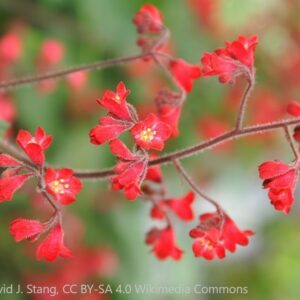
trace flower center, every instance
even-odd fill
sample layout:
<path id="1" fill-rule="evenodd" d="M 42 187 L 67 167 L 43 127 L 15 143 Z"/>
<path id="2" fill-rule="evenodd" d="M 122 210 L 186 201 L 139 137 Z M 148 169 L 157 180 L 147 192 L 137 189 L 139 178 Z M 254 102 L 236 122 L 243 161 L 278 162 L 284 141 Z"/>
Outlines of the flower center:
<path id="1" fill-rule="evenodd" d="M 140 133 L 140 139 L 144 141 L 144 142 L 148 142 L 152 141 L 156 134 L 156 130 L 152 130 L 151 128 L 148 128 L 144 130 Z"/>
<path id="2" fill-rule="evenodd" d="M 49 185 L 52 191 L 56 194 L 64 194 L 66 189 L 70 188 L 69 187 L 69 184 L 65 184 L 65 180 L 63 179 L 59 179 L 61 180 L 56 180 L 52 181 Z"/>
<path id="3" fill-rule="evenodd" d="M 204 245 L 208 250 L 212 250 L 214 248 L 213 243 L 209 240 L 203 237 L 204 238 L 200 238 L 199 241 L 203 247 Z"/>
<path id="4" fill-rule="evenodd" d="M 121 97 L 118 95 L 117 95 L 112 99 L 115 99 L 113 100 L 119 104 L 121 103 Z"/>

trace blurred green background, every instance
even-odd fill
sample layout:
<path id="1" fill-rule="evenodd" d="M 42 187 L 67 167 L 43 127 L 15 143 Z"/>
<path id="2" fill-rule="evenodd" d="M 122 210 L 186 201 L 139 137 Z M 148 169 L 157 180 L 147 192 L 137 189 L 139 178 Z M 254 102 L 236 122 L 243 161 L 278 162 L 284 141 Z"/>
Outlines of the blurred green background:
<path id="1" fill-rule="evenodd" d="M 85 249 L 107 249 L 103 259 L 106 263 L 83 278 L 82 283 L 110 283 L 114 289 L 120 284 L 144 284 L 174 286 L 247 286 L 248 294 L 154 295 L 142 295 L 146 299 L 299 299 L 300 249 L 299 203 L 295 204 L 289 217 L 273 210 L 258 178 L 257 166 L 266 159 L 279 159 L 289 162 L 293 157 L 283 138 L 283 131 L 272 134 L 236 141 L 227 147 L 206 152 L 186 160 L 184 164 L 206 192 L 219 201 L 242 229 L 252 228 L 256 233 L 248 247 L 238 249 L 237 253 L 227 256 L 225 260 L 209 262 L 194 258 L 188 233 L 193 224 L 176 223 L 178 242 L 185 250 L 184 258 L 179 262 L 156 260 L 144 243 L 145 232 L 154 224 L 149 218 L 149 205 L 141 200 L 128 203 L 121 194 L 110 192 L 108 182 L 87 182 L 77 202 L 65 209 L 65 238 L 75 255 Z M 265 122 L 288 117 L 283 113 L 287 99 L 300 99 L 300 2 L 290 0 L 249 1 L 231 0 L 191 1 L 185 0 L 146 1 L 155 4 L 162 11 L 166 25 L 172 32 L 170 49 L 175 55 L 193 63 L 198 63 L 204 51 L 212 51 L 240 35 L 258 34 L 260 41 L 257 51 L 257 86 L 250 103 L 247 117 L 248 123 Z M 47 153 L 47 161 L 54 165 L 85 169 L 112 167 L 116 159 L 109 153 L 107 145 L 97 147 L 89 143 L 88 133 L 103 113 L 95 101 L 105 89 L 113 89 L 122 79 L 131 91 L 130 101 L 142 112 L 153 109 L 153 99 L 159 88 L 169 83 L 156 67 L 148 62 L 90 72 L 85 85 L 76 89 L 64 80 L 59 80 L 51 91 L 44 91 L 35 85 L 14 90 L 9 93 L 16 109 L 11 138 L 20 127 L 33 132 L 39 125 L 55 137 L 53 144 Z M 64 57 L 53 69 L 138 53 L 135 28 L 130 20 L 145 1 L 103 0 L 21 0 L 0 0 L 1 35 L 15 29 L 20 35 L 22 46 L 22 56 L 9 68 L 9 78 L 38 72 L 37 61 L 42 43 L 49 38 L 60 41 L 65 49 Z M 45 283 L 67 280 L 62 271 L 71 262 L 37 263 L 34 256 L 35 245 L 29 246 L 25 243 L 15 244 L 8 232 L 9 222 L 16 217 L 39 218 L 47 215 L 47 209 L 37 196 L 32 185 L 27 184 L 12 202 L 0 204 L 0 283 L 15 284 L 41 280 Z M 181 135 L 167 144 L 166 152 L 182 148 L 219 133 L 233 124 L 239 96 L 245 83 L 240 79 L 234 87 L 220 85 L 216 78 L 198 80 L 184 108 L 180 126 Z M 171 196 L 180 196 L 189 189 L 170 165 L 163 168 Z M 0 299 L 48 299 L 41 295 L 3 295 L 0 291 Z M 115 293 L 106 299 L 141 299 L 141 295 Z M 197 212 L 212 209 L 197 198 Z M 99 296 L 87 298 L 78 295 L 67 299 L 105 299 Z M 79 264 L 71 270 L 81 273 L 83 267 Z M 215 124 L 220 130 L 213 130 Z"/>

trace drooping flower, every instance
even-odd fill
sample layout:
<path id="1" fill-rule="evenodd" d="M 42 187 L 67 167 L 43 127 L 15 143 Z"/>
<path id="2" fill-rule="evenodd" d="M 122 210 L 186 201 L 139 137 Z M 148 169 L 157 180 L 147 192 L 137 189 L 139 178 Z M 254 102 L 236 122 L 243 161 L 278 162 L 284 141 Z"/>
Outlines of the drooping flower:
<path id="1" fill-rule="evenodd" d="M 71 257 L 72 255 L 71 251 L 65 246 L 63 241 L 64 233 L 60 223 L 57 223 L 51 230 L 50 232 L 43 242 L 38 246 L 36 254 L 37 259 L 40 260 L 44 259 L 49 262 L 53 261 L 60 256 L 66 258 Z"/>
<path id="2" fill-rule="evenodd" d="M 166 205 L 172 209 L 172 210 L 181 220 L 186 221 L 190 221 L 194 219 L 194 214 L 193 210 L 191 206 L 194 201 L 196 195 L 192 192 L 188 192 L 185 196 L 182 197 L 165 200 Z"/>
<path id="3" fill-rule="evenodd" d="M 258 43 L 258 39 L 256 35 L 254 35 L 248 38 L 244 36 L 239 36 L 238 39 L 232 42 L 226 42 L 226 47 L 221 49 L 216 50 L 214 53 L 204 53 L 201 60 L 203 67 L 203 76 L 212 76 L 216 75 L 219 76 L 219 81 L 222 83 L 232 83 L 237 76 L 243 74 L 249 78 L 249 76 L 252 76 L 254 69 L 254 55 L 256 47 Z"/>
<path id="4" fill-rule="evenodd" d="M 151 251 L 155 254 L 158 259 L 163 260 L 169 258 L 171 258 L 175 260 L 180 260 L 182 256 L 183 252 L 176 244 L 175 236 L 173 228 L 170 226 L 165 227 L 167 228 L 161 229 L 154 228 L 147 233 L 146 239 L 146 243 L 147 245 L 151 245 L 153 246 Z"/>
<path id="5" fill-rule="evenodd" d="M 99 120 L 99 124 L 92 128 L 89 134 L 91 143 L 96 145 L 100 145 L 104 143 L 112 140 L 117 138 L 120 134 L 131 129 L 134 123 L 126 121 L 114 118 L 114 117 L 108 115 L 108 116 L 103 117 Z"/>
<path id="6" fill-rule="evenodd" d="M 114 169 L 117 175 L 112 178 L 112 185 L 113 189 L 118 190 L 124 190 L 126 197 L 130 200 L 135 200 L 141 193 L 140 187 L 145 177 L 147 170 L 148 157 L 143 154 L 137 153 L 133 153 L 119 140 L 114 140 L 110 142 L 110 148 L 113 153 L 117 156 L 118 162 Z"/>
<path id="7" fill-rule="evenodd" d="M 136 14 L 133 19 L 133 22 L 137 28 L 138 33 L 158 33 L 163 27 L 163 18 L 161 13 L 154 5 L 150 4 L 144 4 Z"/>
<path id="8" fill-rule="evenodd" d="M 194 253 L 195 257 L 202 257 L 208 260 L 211 260 L 216 258 L 223 259 L 225 256 L 225 249 L 223 245 L 221 243 L 219 239 L 220 234 L 219 230 L 213 228 L 207 231 L 203 231 L 199 229 L 195 228 L 190 231 L 190 237 L 196 240 L 193 242 L 192 249 Z"/>
<path id="9" fill-rule="evenodd" d="M 195 80 L 201 77 L 202 73 L 200 67 L 197 65 L 193 65 L 189 64 L 185 61 L 182 59 L 177 59 L 175 60 L 171 60 L 170 63 L 170 70 L 176 80 L 181 87 L 187 92 L 191 92 L 193 85 L 194 80 Z"/>
<path id="10" fill-rule="evenodd" d="M 169 138 L 171 134 L 171 130 L 168 124 L 161 121 L 156 115 L 151 113 L 143 120 L 137 123 L 131 130 L 131 132 L 134 138 L 136 143 L 142 148 L 147 150 L 152 149 L 161 151 L 164 147 L 164 142 Z"/>
<path id="11" fill-rule="evenodd" d="M 44 230 L 44 225 L 40 222 L 36 220 L 24 219 L 17 219 L 13 221 L 12 221 L 10 225 L 10 234 L 12 235 L 16 242 L 19 242 L 25 239 L 29 240 L 33 240 L 37 238 Z"/>
<path id="12" fill-rule="evenodd" d="M 97 101 L 101 106 L 108 110 L 108 112 L 112 114 L 115 118 L 123 119 L 128 121 L 132 121 L 132 118 L 126 99 L 130 92 L 131 91 L 127 90 L 125 85 L 122 81 L 117 85 L 116 92 L 110 90 L 106 90 L 103 95 L 102 98 Z"/>
<path id="13" fill-rule="evenodd" d="M 48 168 L 45 173 L 45 179 L 47 192 L 48 192 L 53 196 L 55 200 L 64 205 L 68 205 L 76 200 L 76 195 L 81 191 L 82 187 L 82 183 L 78 178 L 74 176 L 73 170 L 64 168 L 62 169 L 55 170 L 51 168 Z"/>
<path id="14" fill-rule="evenodd" d="M 193 246 L 193 251 L 196 257 L 203 257 L 206 259 L 211 260 L 217 257 L 221 259 L 225 257 L 227 250 L 231 252 L 236 252 L 236 245 L 246 246 L 249 242 L 249 236 L 255 234 L 250 230 L 240 230 L 232 219 L 224 212 L 221 216 L 219 212 L 212 213 L 206 213 L 199 216 L 200 225 L 190 231 L 190 236 L 195 239 Z"/>
<path id="15" fill-rule="evenodd" d="M 249 245 L 249 237 L 255 233 L 250 230 L 240 230 L 235 223 L 225 212 L 222 218 L 219 213 L 205 213 L 200 216 L 200 223 L 213 224 L 218 228 L 220 224 L 220 236 L 219 238 L 224 248 L 231 252 L 236 252 L 236 245 L 245 246 Z"/>
<path id="16" fill-rule="evenodd" d="M 268 195 L 274 208 L 277 210 L 283 211 L 286 214 L 290 212 L 292 204 L 294 203 L 294 193 L 298 176 L 298 171 L 294 166 L 290 166 L 282 162 L 278 161 L 268 161 L 263 163 L 259 167 L 259 174 L 260 178 L 264 180 L 263 183 L 263 187 L 269 189 Z"/>
<path id="17" fill-rule="evenodd" d="M 160 90 L 155 99 L 155 101 L 158 113 L 158 117 L 164 122 L 168 124 L 171 128 L 172 133 L 171 134 L 172 138 L 178 136 L 179 132 L 178 124 L 180 119 L 183 101 L 182 94 L 180 93 L 171 91 L 167 89 L 163 89 L 161 90 Z"/>
<path id="18" fill-rule="evenodd" d="M 41 165 L 44 163 L 45 157 L 44 150 L 46 150 L 50 145 L 53 139 L 51 135 L 47 136 L 44 130 L 40 127 L 36 130 L 34 137 L 28 131 L 24 130 L 20 130 L 17 136 L 16 142 L 23 150 L 30 159 L 35 163 Z"/>

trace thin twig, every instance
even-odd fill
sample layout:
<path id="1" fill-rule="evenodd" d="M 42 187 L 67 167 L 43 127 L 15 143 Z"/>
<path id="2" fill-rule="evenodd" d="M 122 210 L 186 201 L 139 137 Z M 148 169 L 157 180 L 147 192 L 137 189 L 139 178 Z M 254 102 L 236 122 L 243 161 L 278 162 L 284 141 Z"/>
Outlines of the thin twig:
<path id="1" fill-rule="evenodd" d="M 255 81 L 254 76 L 249 76 L 248 84 L 243 95 L 240 105 L 237 117 L 236 125 L 235 128 L 237 131 L 241 129 L 242 128 L 245 114 L 247 103 L 251 93 L 254 87 Z"/>
<path id="2" fill-rule="evenodd" d="M 293 125 L 300 124 L 300 119 L 293 119 L 280 121 L 271 123 L 246 127 L 237 132 L 234 130 L 225 133 L 219 136 L 214 138 L 184 149 L 167 154 L 155 159 L 149 160 L 149 166 L 160 165 L 166 164 L 171 162 L 175 159 L 182 159 L 215 147 L 223 143 L 236 139 L 256 134 L 260 134 L 280 128 L 281 128 L 285 125 L 288 126 Z M 99 180 L 104 179 L 111 177 L 115 174 L 114 170 L 112 169 L 107 169 L 95 171 L 86 171 L 76 170 L 75 175 L 83 179 L 95 179 Z"/>
<path id="3" fill-rule="evenodd" d="M 27 76 L 22 78 L 16 79 L 0 82 L 0 91 L 5 91 L 10 89 L 17 88 L 27 85 L 46 80 L 51 79 L 63 77 L 75 72 L 93 70 L 97 70 L 102 69 L 116 65 L 119 65 L 131 62 L 142 58 L 150 55 L 152 53 L 144 53 L 131 56 L 123 57 L 115 59 L 111 59 L 103 61 L 99 61 L 94 63 L 81 65 L 65 69 L 32 76 Z"/>
<path id="4" fill-rule="evenodd" d="M 291 136 L 289 130 L 288 126 L 284 125 L 283 127 L 285 134 L 285 136 L 288 142 L 295 157 L 296 160 L 297 158 L 298 160 L 299 156 L 297 149 L 296 149 Z"/>
<path id="5" fill-rule="evenodd" d="M 167 154 L 155 159 L 149 160 L 149 166 L 160 165 L 166 164 L 178 159 L 186 158 L 190 156 L 207 150 L 229 141 L 256 134 L 260 134 L 280 128 L 283 128 L 284 126 L 299 125 L 300 123 L 300 118 L 295 119 L 291 119 L 285 120 L 269 123 L 251 126 L 246 127 L 237 132 L 238 131 L 232 130 L 227 132 L 221 135 L 184 149 Z M 112 177 L 115 173 L 112 167 L 106 169 L 90 171 L 75 170 L 75 175 L 82 179 L 95 179 L 99 180 L 108 178 Z M 7 147 L 7 145 L 11 145 L 8 142 L 0 138 L 0 149 L 8 154 L 18 158 L 22 154 L 19 152 L 14 152 L 18 150 L 15 148 Z"/>
<path id="6" fill-rule="evenodd" d="M 201 191 L 197 185 L 189 175 L 178 160 L 174 159 L 176 160 L 173 160 L 174 165 L 180 174 L 190 186 L 199 196 L 203 198 L 210 203 L 215 206 L 218 211 L 222 213 L 222 209 L 220 205 L 214 200 Z"/>

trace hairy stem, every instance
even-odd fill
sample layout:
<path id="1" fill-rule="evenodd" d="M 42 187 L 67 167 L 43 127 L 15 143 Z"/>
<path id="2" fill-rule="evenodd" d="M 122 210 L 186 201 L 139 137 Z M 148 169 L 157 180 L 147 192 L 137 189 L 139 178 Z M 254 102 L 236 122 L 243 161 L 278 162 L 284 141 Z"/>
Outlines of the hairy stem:
<path id="1" fill-rule="evenodd" d="M 298 160 L 299 156 L 297 149 L 296 149 L 291 136 L 289 130 L 288 126 L 284 125 L 283 128 L 284 128 L 285 136 L 288 142 L 295 157 L 296 160 L 297 158 Z"/>
<path id="2" fill-rule="evenodd" d="M 256 134 L 260 134 L 280 128 L 282 128 L 285 126 L 300 124 L 300 118 L 296 118 L 298 119 L 293 119 L 280 121 L 276 122 L 257 125 L 246 127 L 240 130 L 233 130 L 225 133 L 217 137 L 203 142 L 190 147 L 185 148 L 181 150 L 170 153 L 149 161 L 149 166 L 160 165 L 169 163 L 177 159 L 182 159 L 201 152 L 205 151 L 223 143 L 236 139 L 247 136 Z M 105 170 L 93 171 L 81 171 L 79 170 L 75 171 L 75 175 L 83 179 L 103 179 L 108 178 L 114 175 L 114 169 L 103 169 Z"/>
<path id="3" fill-rule="evenodd" d="M 249 76 L 248 83 L 242 98 L 239 109 L 236 122 L 236 127 L 235 125 L 236 130 L 240 130 L 242 128 L 245 114 L 247 103 L 251 93 L 254 87 L 255 83 L 254 74 L 253 76 Z"/>
<path id="4" fill-rule="evenodd" d="M 160 157 L 149 161 L 149 166 L 160 165 L 166 164 L 178 159 L 186 158 L 192 155 L 194 155 L 212 148 L 216 147 L 216 146 L 229 141 L 247 136 L 256 134 L 260 134 L 277 129 L 300 124 L 300 118 L 295 119 L 291 119 L 279 121 L 271 123 L 262 124 L 251 126 L 249 126 L 239 130 L 234 129 L 214 138 L 205 141 L 195 145 L 185 148 L 181 150 L 166 154 Z M 99 170 L 89 171 L 75 170 L 75 175 L 82 179 L 95 179 L 99 180 L 108 178 L 112 177 L 115 173 L 113 168 Z M 4 152 L 20 160 L 24 161 L 32 167 L 34 167 L 24 156 L 20 151 L 5 140 L 0 138 L 0 151 Z"/>
<path id="5" fill-rule="evenodd" d="M 214 200 L 210 197 L 208 196 L 199 189 L 197 185 L 189 175 L 178 160 L 173 160 L 174 165 L 177 170 L 180 174 L 190 186 L 194 191 L 196 193 L 201 197 L 205 199 L 206 201 L 215 206 L 216 209 L 220 212 L 222 212 L 223 211 L 220 205 Z"/>
<path id="6" fill-rule="evenodd" d="M 23 86 L 50 79 L 58 78 L 66 76 L 72 73 L 75 73 L 81 71 L 85 71 L 102 69 L 116 65 L 120 65 L 134 61 L 150 55 L 152 53 L 143 53 L 136 55 L 101 61 L 89 64 L 86 64 L 73 67 L 57 71 L 49 72 L 42 74 L 34 76 L 27 76 L 22 78 L 16 79 L 0 82 L 0 90 L 5 91 L 11 89 L 18 88 Z"/>

